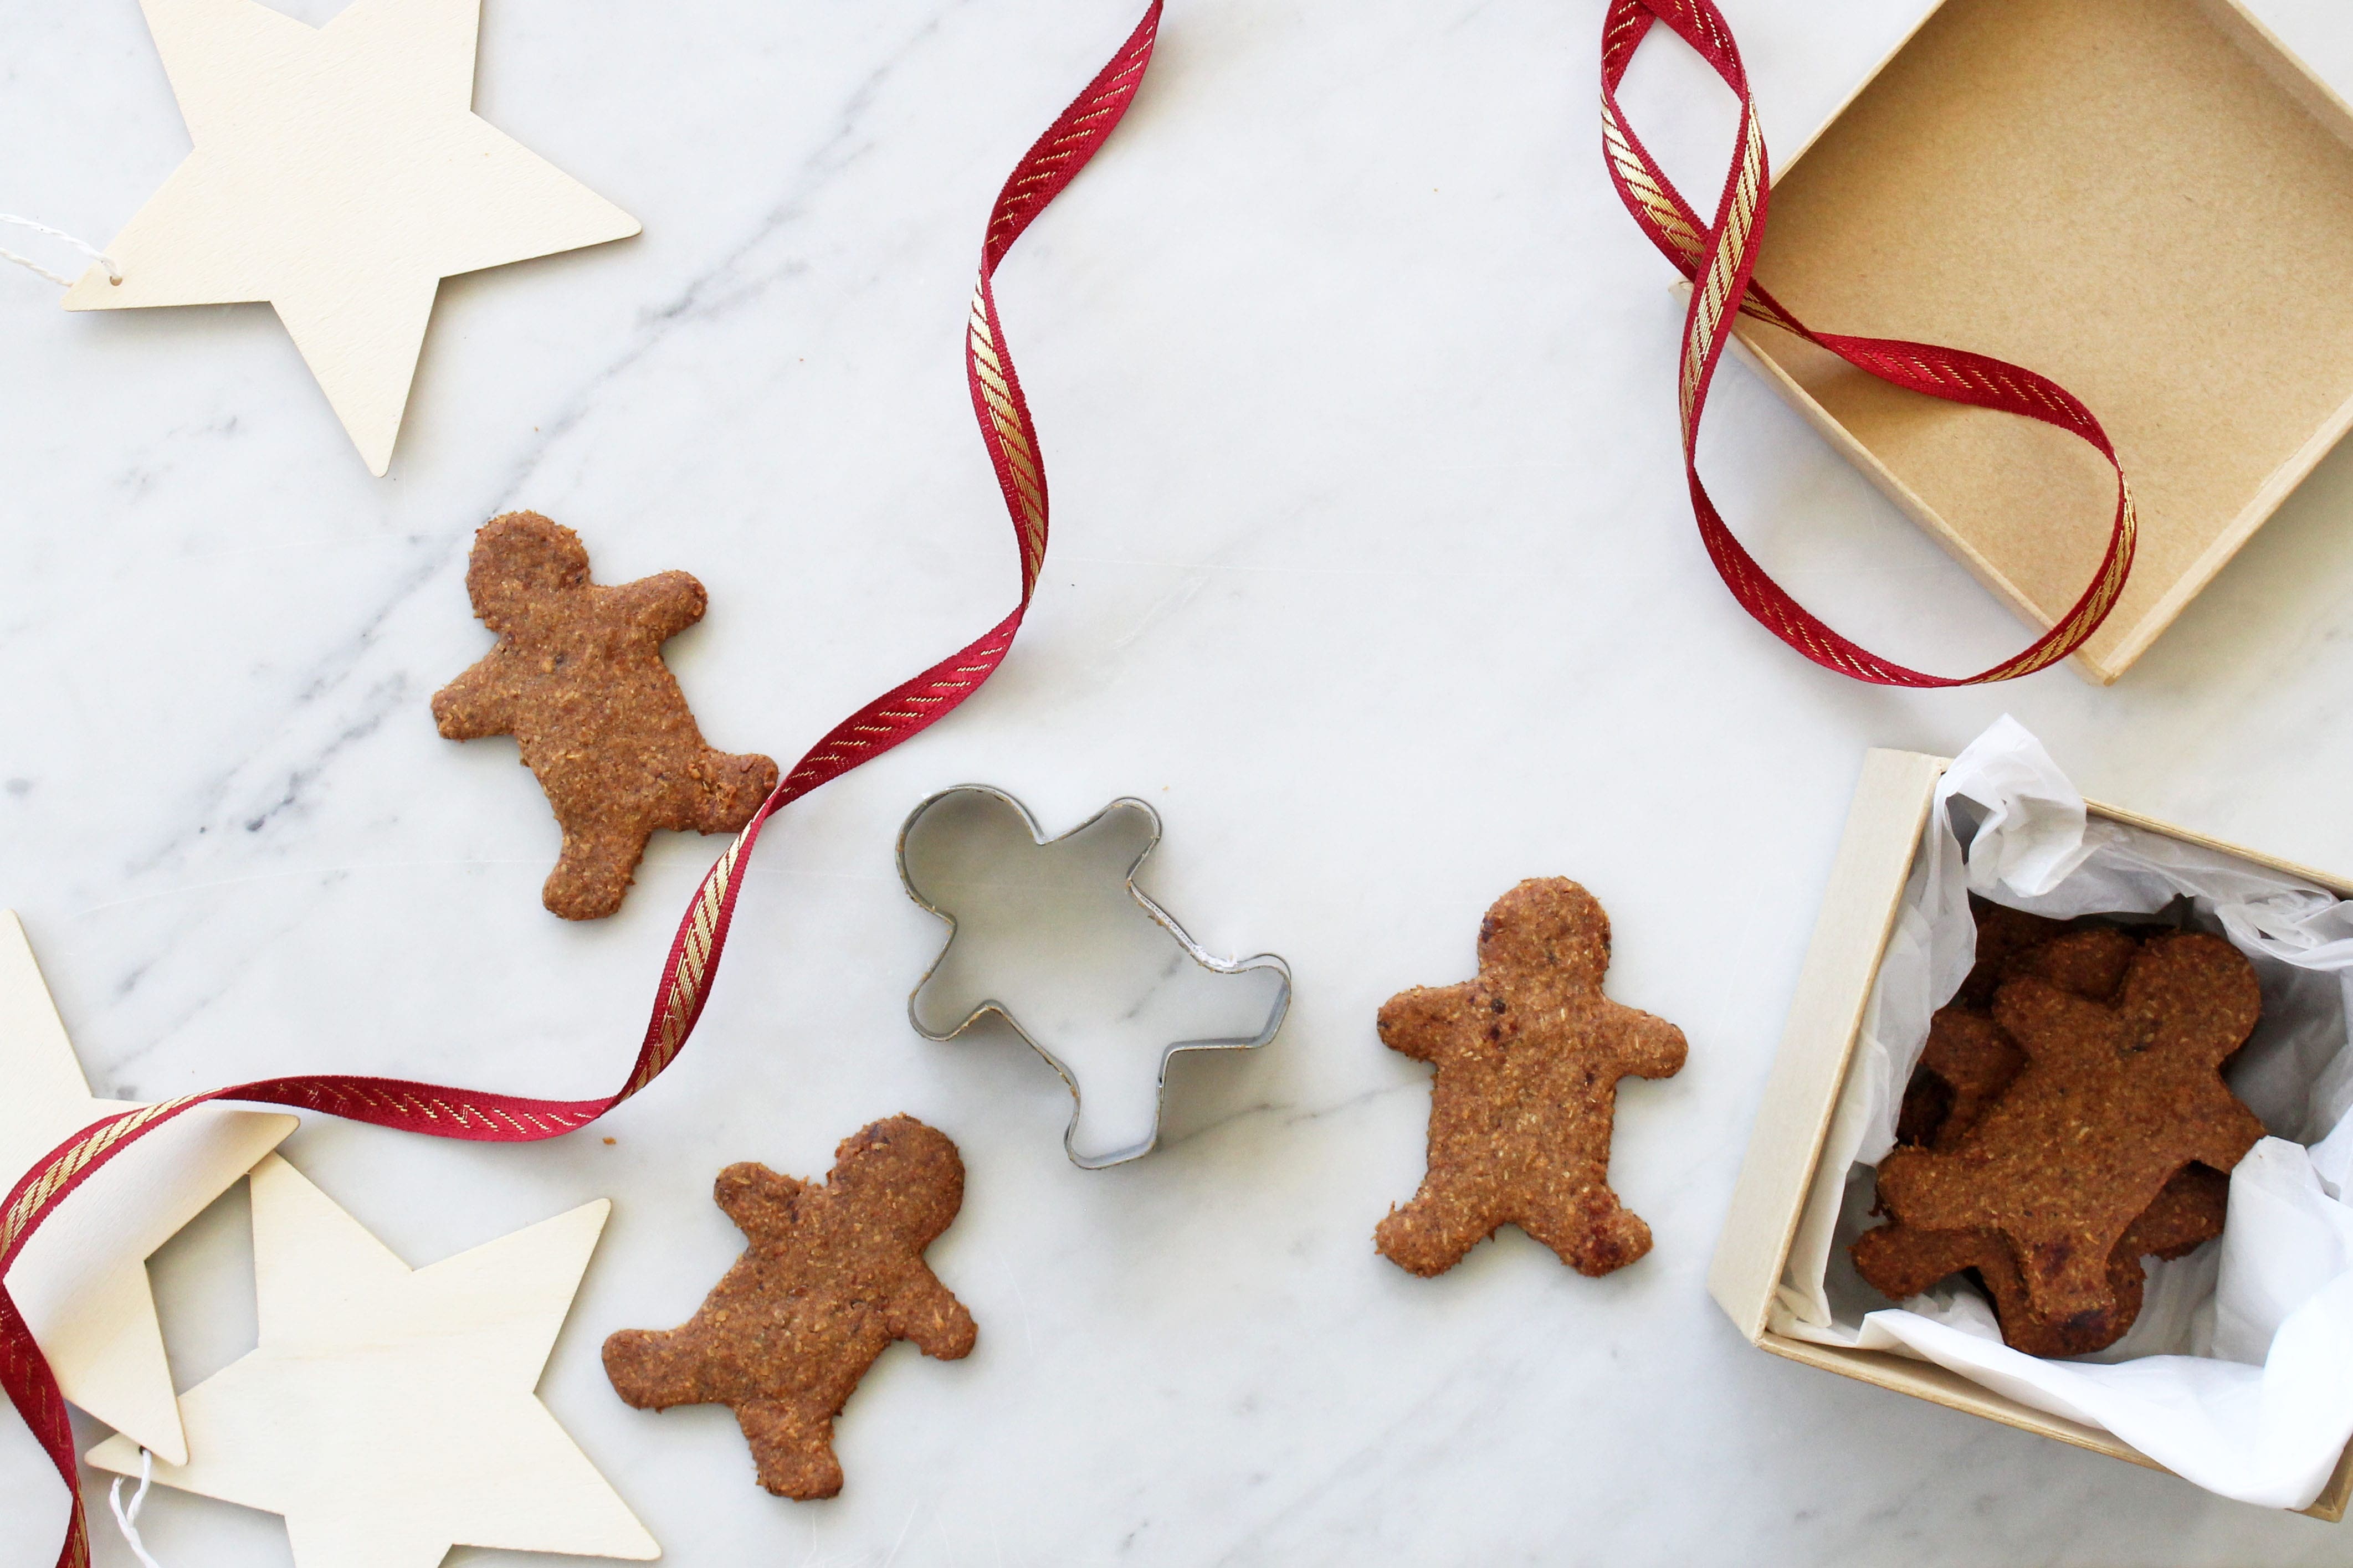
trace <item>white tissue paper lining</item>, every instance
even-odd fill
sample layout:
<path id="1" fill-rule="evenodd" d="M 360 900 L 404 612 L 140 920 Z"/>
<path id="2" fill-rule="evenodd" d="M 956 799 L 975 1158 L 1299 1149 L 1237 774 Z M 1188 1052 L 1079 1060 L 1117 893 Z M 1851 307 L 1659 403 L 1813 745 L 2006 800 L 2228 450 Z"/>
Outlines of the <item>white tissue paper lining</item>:
<path id="1" fill-rule="evenodd" d="M 2329 1479 L 2353 1427 L 2353 904 L 2300 879 L 2141 828 L 2088 816 L 2082 798 L 2030 732 L 2006 715 L 1967 749 L 1944 775 L 1866 1010 L 1838 1106 L 1771 1314 L 1773 1330 L 1795 1338 L 1917 1356 L 2042 1411 L 2107 1431 L 2185 1478 L 2226 1497 L 2285 1510 L 2308 1507 Z M 2263 987 L 2263 1019 L 2227 1076 L 2269 1131 L 2232 1172 L 2225 1235 L 2175 1262 L 2147 1258 L 2148 1284 L 2140 1318 L 2116 1344 L 2093 1357 L 2042 1361 L 2002 1344 L 1992 1311 L 1977 1292 L 1952 1281 L 1897 1310 L 1855 1275 L 1844 1247 L 1871 1225 L 1875 1164 L 1893 1146 L 1903 1092 L 1925 1044 L 1931 1014 L 1957 991 L 1974 963 L 1970 891 L 2022 910 L 2061 919 L 2087 914 L 2153 915 L 2224 936 L 2251 959 Z"/>

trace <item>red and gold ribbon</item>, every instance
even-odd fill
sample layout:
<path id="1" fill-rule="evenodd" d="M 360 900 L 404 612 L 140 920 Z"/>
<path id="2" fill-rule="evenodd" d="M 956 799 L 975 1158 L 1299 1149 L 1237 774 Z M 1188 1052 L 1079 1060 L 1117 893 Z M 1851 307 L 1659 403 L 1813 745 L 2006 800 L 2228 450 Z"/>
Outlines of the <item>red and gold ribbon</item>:
<path id="1" fill-rule="evenodd" d="M 2114 606 L 2129 568 L 2135 538 L 2132 500 L 2120 466 L 2113 536 L 2094 584 L 2053 628 L 2019 656 L 1969 678 L 1932 677 L 1876 658 L 1829 627 L 1775 584 L 1724 525 L 1696 472 L 1696 432 L 1733 319 L 1743 313 L 1795 332 L 1879 378 L 1936 397 L 2032 417 L 2078 436 L 2116 467 L 2116 455 L 2096 419 L 2065 390 L 2033 372 L 1986 356 L 1920 343 L 1814 333 L 1752 279 L 1769 196 L 1766 152 L 1736 47 L 1711 0 L 1610 0 L 1601 51 L 1604 145 L 1611 177 L 1635 221 L 1694 286 L 1683 335 L 1680 391 L 1683 452 L 1695 513 L 1712 560 L 1736 599 L 1759 621 L 1814 662 L 1860 679 L 1901 686 L 1947 686 L 2012 678 L 2043 668 L 2079 648 Z M 800 796 L 921 732 L 976 691 L 1005 658 L 1036 592 L 1047 546 L 1050 508 L 1036 432 L 1003 336 L 991 279 L 1019 235 L 1100 150 L 1132 102 L 1152 56 L 1163 0 L 1152 0 L 1140 24 L 1106 67 L 1022 158 L 998 195 L 987 226 L 965 341 L 972 404 L 1014 528 L 1022 581 L 1015 607 L 979 638 L 843 720 L 805 755 L 707 874 L 677 932 L 638 1054 L 622 1089 L 605 1099 L 558 1102 L 399 1080 L 322 1075 L 247 1082 L 138 1109 L 83 1129 L 24 1174 L 0 1208 L 0 1278 L 61 1199 L 124 1148 L 192 1107 L 214 1100 L 273 1104 L 443 1137 L 515 1143 L 553 1138 L 586 1126 L 645 1088 L 671 1063 L 695 1027 L 723 954 L 743 868 L 768 818 Z M 1626 124 L 1616 98 L 1627 67 L 1654 22 L 1663 22 L 1694 47 L 1741 100 L 1738 142 L 1715 222 L 1704 226 Z M 34 1431 L 73 1496 L 58 1568 L 87 1568 L 90 1554 L 69 1419 L 54 1375 L 5 1287 L 0 1287 L 0 1385 Z"/>
<path id="2" fill-rule="evenodd" d="M 993 273 L 1020 235 L 1102 147 L 1130 106 L 1151 58 L 1163 3 L 1152 0 L 1142 20 L 1106 67 L 1021 159 L 997 198 L 987 226 L 965 341 L 967 374 L 974 408 L 1012 521 L 1020 565 L 1020 594 L 1011 612 L 977 639 L 858 710 L 829 731 L 799 761 L 707 874 L 676 934 L 640 1050 L 622 1089 L 609 1097 L 580 1101 L 544 1100 L 374 1078 L 309 1076 L 248 1082 L 141 1108 L 88 1127 L 50 1153 L 15 1184 L 0 1212 L 0 1277 L 13 1265 L 31 1234 L 77 1185 L 131 1143 L 195 1105 L 216 1100 L 273 1104 L 442 1137 L 514 1143 L 547 1139 L 583 1128 L 646 1087 L 670 1065 L 695 1027 L 723 953 L 744 867 L 769 817 L 797 798 L 921 732 L 958 706 L 987 679 L 1007 655 L 1036 592 L 1049 537 L 1048 497 L 1036 432 L 1006 343 L 992 289 Z M 0 1384 L 62 1476 L 74 1500 L 58 1568 L 88 1568 L 89 1548 L 70 1425 L 56 1379 L 9 1295 L 0 1287 Z"/>
<path id="3" fill-rule="evenodd" d="M 1753 279 L 1769 199 L 1769 170 L 1756 107 L 1733 36 L 1711 0 L 1610 0 L 1600 48 L 1603 145 L 1609 172 L 1628 210 L 1660 250 L 1694 285 L 1683 332 L 1679 383 L 1683 457 L 1694 513 L 1708 553 L 1733 595 L 1754 617 L 1808 659 L 1858 680 L 1903 687 L 1950 687 L 2011 679 L 2043 668 L 2080 648 L 2104 621 L 2122 593 L 2135 549 L 2136 518 L 2131 492 L 2113 445 L 2092 413 L 2063 387 L 2032 371 L 1980 354 L 1918 342 L 1819 333 L 1808 328 Z M 1724 524 L 1696 470 L 1696 439 L 1708 393 L 1736 317 L 1742 314 L 1792 332 L 1883 381 L 1943 400 L 1995 409 L 2052 425 L 2090 444 L 2116 471 L 2116 503 L 2108 547 L 2088 589 L 2048 632 L 2018 655 L 1969 677 L 1923 674 L 1870 653 L 1832 629 L 1777 584 Z M 1664 24 L 1693 47 L 1740 100 L 1737 142 L 1715 222 L 1704 226 L 1627 124 L 1616 95 L 1630 65 L 1655 22 Z"/>

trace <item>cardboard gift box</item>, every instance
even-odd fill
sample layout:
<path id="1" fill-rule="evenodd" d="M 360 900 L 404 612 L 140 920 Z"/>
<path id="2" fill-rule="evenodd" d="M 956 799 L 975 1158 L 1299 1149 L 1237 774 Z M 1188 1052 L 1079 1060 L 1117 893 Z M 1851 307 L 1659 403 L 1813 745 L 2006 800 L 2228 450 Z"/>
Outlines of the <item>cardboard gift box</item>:
<path id="1" fill-rule="evenodd" d="M 2123 599 L 2073 661 L 2094 681 L 2116 680 L 2353 425 L 2353 111 L 2234 0 L 1944 0 L 1774 180 L 1757 278 L 1806 321 L 1826 331 L 1935 342 L 1993 354 L 2050 375 L 2087 404 L 2116 445 L 2140 509 L 2138 552 Z M 2102 557 L 2112 526 L 2114 476 L 2082 442 L 2032 422 L 1901 392 L 1776 329 L 1742 319 L 1739 340 L 1752 363 L 1894 500 L 2026 620 L 2045 628 L 2076 601 Z"/>
<path id="2" fill-rule="evenodd" d="M 1947 759 L 1896 751 L 1868 752 L 1774 1067 L 1767 1085 L 1709 1276 L 1709 1291 L 1751 1342 L 1778 1355 L 2150 1468 L 2163 1468 L 2111 1435 L 2035 1409 L 1926 1361 L 1805 1341 L 1774 1330 L 1771 1312 L 1838 1105 L 1859 1032 Z M 2126 824 L 2298 877 L 2344 897 L 2353 898 L 2352 883 L 2097 803 L 2085 802 L 2090 816 Z M 2340 1521 L 2353 1494 L 2353 1447 L 2349 1447 L 2307 1514 Z"/>

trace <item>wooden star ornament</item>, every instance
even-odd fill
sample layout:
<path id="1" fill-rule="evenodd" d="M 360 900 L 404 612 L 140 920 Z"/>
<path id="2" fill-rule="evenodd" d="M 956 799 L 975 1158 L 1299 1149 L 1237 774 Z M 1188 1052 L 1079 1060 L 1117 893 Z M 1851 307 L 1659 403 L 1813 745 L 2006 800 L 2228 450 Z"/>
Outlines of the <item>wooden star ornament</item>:
<path id="1" fill-rule="evenodd" d="M 435 1568 L 456 1544 L 647 1560 L 659 1556 L 657 1544 L 533 1393 L 611 1205 L 601 1200 L 416 1271 L 281 1159 L 272 1155 L 253 1171 L 251 1188 L 259 1341 L 257 1349 L 181 1397 L 192 1461 L 155 1468 L 156 1482 L 283 1515 L 298 1568 Z M 117 1436 L 87 1456 L 93 1467 L 135 1476 L 141 1468 L 137 1446 Z"/>
<path id="2" fill-rule="evenodd" d="M 636 235 L 638 221 L 477 117 L 470 110 L 480 0 L 360 0 L 317 29 L 253 0 L 141 0 L 195 146 L 188 157 L 107 248 L 121 274 L 119 285 L 95 266 L 65 296 L 68 310 L 269 300 L 274 307 L 374 475 L 386 472 L 440 279 Z"/>
<path id="3" fill-rule="evenodd" d="M 85 1180 L 28 1240 L 7 1274 L 6 1286 L 69 1402 L 168 1459 L 185 1459 L 186 1450 L 144 1259 L 239 1179 L 300 1124 L 292 1116 L 207 1105 L 195 1108 L 133 1144 Z M 92 1096 L 16 916 L 0 910 L 0 1191 L 79 1131 L 136 1105 Z"/>

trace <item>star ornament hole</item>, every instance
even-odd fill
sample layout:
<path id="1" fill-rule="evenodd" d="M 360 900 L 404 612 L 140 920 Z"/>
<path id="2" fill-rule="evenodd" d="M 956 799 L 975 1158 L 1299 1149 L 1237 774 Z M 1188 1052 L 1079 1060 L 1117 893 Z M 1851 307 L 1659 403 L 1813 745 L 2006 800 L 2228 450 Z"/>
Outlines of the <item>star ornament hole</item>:
<path id="1" fill-rule="evenodd" d="M 1136 873 L 1161 837 L 1159 816 L 1140 799 L 1119 799 L 1070 832 L 1050 839 L 1018 800 L 988 785 L 961 785 L 928 798 L 906 819 L 898 846 L 901 875 L 911 898 L 950 927 L 945 945 L 910 998 L 910 1022 L 926 1039 L 947 1042 L 992 1014 L 1000 1017 L 1060 1074 L 1075 1102 L 1063 1142 L 1072 1163 L 1092 1170 L 1142 1157 L 1158 1142 L 1168 1062 L 1180 1051 L 1256 1048 L 1272 1039 L 1287 1011 L 1292 985 L 1287 963 L 1271 953 L 1229 961 L 1211 955 L 1135 883 Z"/>

